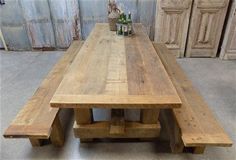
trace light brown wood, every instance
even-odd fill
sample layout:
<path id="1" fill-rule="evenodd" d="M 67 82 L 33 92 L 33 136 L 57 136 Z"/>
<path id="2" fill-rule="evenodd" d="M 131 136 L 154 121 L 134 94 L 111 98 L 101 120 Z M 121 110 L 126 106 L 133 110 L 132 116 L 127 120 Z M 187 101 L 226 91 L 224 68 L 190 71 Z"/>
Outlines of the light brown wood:
<path id="1" fill-rule="evenodd" d="M 123 109 L 121 108 L 132 109 L 139 108 L 146 109 L 157 108 L 155 109 L 164 108 L 178 108 L 182 105 L 181 104 L 180 100 L 174 96 L 163 96 L 141 95 L 143 96 L 137 95 L 122 95 L 118 96 L 112 95 L 61 95 L 57 95 L 53 97 L 53 100 L 51 100 L 51 106 L 53 107 L 68 108 L 77 108 L 79 109 L 96 107 L 97 108 L 110 108 Z M 165 104 L 174 104 L 170 106 L 169 106 Z"/>
<path id="2" fill-rule="evenodd" d="M 180 107 L 181 101 L 163 66 L 141 24 L 134 24 L 134 29 L 135 35 L 132 37 L 117 36 L 115 32 L 110 32 L 108 24 L 96 24 L 96 25 L 75 59 L 50 102 L 52 107 L 69 108 L 90 108 L 94 107 L 109 108 L 118 108 L 122 109 L 129 108 L 142 107 L 161 108 L 165 104 L 174 104 L 168 107 Z"/>
<path id="3" fill-rule="evenodd" d="M 162 125 L 163 128 L 164 126 L 168 134 L 170 141 L 170 145 L 172 153 L 182 153 L 184 150 L 184 145 L 181 136 L 181 132 L 180 128 L 177 123 L 172 110 L 162 110 L 160 114 L 160 121 Z"/>
<path id="4" fill-rule="evenodd" d="M 75 119 L 75 123 L 79 125 L 81 124 L 82 125 L 91 124 L 93 121 L 93 114 L 92 109 L 84 108 L 80 109 L 74 109 Z M 94 140 L 91 138 L 80 138 L 80 142 L 83 143 L 90 142 Z"/>
<path id="5" fill-rule="evenodd" d="M 74 41 L 70 47 L 59 61 L 53 68 L 51 71 L 43 81 L 32 97 L 20 111 L 10 125 L 6 130 L 3 137 L 10 138 L 20 138 L 43 139 L 49 139 L 52 129 L 59 126 L 53 124 L 58 113 L 59 112 L 59 108 L 51 108 L 49 102 L 60 83 L 67 69 L 73 60 L 75 56 L 79 51 L 83 43 L 84 42 Z M 31 140 L 33 145 L 35 143 Z M 58 124 L 56 119 L 56 124 Z"/>
<path id="6" fill-rule="evenodd" d="M 186 43 L 187 35 L 189 24 L 191 8 L 192 4 L 192 0 L 157 0 L 156 15 L 155 24 L 155 42 L 162 43 L 164 43 L 171 52 L 178 57 L 184 57 Z"/>
<path id="7" fill-rule="evenodd" d="M 158 122 L 159 114 L 160 110 L 158 109 L 143 109 L 141 110 L 141 114 L 140 119 L 141 117 L 141 123 L 148 124 L 156 124 Z"/>
<path id="8" fill-rule="evenodd" d="M 75 120 L 77 123 L 78 124 L 89 124 L 93 122 L 93 114 L 92 109 L 88 109 L 84 108 L 86 109 L 74 109 L 75 119 Z"/>
<path id="9" fill-rule="evenodd" d="M 194 87 L 181 68 L 177 63 L 175 58 L 168 50 L 163 44 L 153 44 L 164 65 L 172 81 L 175 86 L 178 93 L 182 101 L 182 106 L 179 108 L 173 109 L 174 115 L 181 130 L 182 138 L 183 142 L 186 147 L 209 146 L 209 145 L 216 146 L 232 146 L 232 141 L 222 128 L 219 123 L 215 118 L 212 112 L 198 91 Z"/>
<path id="10" fill-rule="evenodd" d="M 193 153 L 196 154 L 203 154 L 205 150 L 206 147 L 204 146 L 202 147 L 196 147 L 193 149 Z"/>
<path id="11" fill-rule="evenodd" d="M 43 142 L 43 140 L 41 139 L 29 138 L 30 142 L 33 147 L 38 147 L 42 146 Z"/>
<path id="12" fill-rule="evenodd" d="M 61 123 L 58 115 L 57 115 L 53 123 L 52 127 L 51 136 L 50 134 L 50 139 L 53 145 L 57 147 L 62 147 L 64 145 L 65 137 L 62 126 L 61 127 Z"/>
<path id="13" fill-rule="evenodd" d="M 160 123 L 152 124 L 144 124 L 137 122 L 127 122 L 126 120 L 125 125 L 125 133 L 123 134 L 110 134 L 110 122 L 94 122 L 93 124 L 81 125 L 76 125 L 78 124 L 74 123 L 74 131 L 75 137 L 82 138 L 82 139 L 87 138 L 155 138 L 159 136 L 160 132 Z"/>
<path id="14" fill-rule="evenodd" d="M 215 57 L 217 53 L 219 43 L 222 32 L 223 27 L 226 14 L 228 6 L 229 0 L 195 0 L 193 6 L 190 25 L 187 45 L 186 54 L 187 57 Z"/>
<path id="15" fill-rule="evenodd" d="M 221 53 L 220 55 L 221 59 L 236 59 L 236 1 L 234 0 L 232 2 L 232 3 L 229 8 L 230 11 L 228 19 L 227 26 L 224 37 L 223 43 L 221 49 Z"/>
<path id="16" fill-rule="evenodd" d="M 125 124 L 124 113 L 124 109 L 112 109 L 111 112 L 111 117 L 110 132 L 109 130 L 110 134 L 116 134 L 121 135 L 125 133 Z"/>

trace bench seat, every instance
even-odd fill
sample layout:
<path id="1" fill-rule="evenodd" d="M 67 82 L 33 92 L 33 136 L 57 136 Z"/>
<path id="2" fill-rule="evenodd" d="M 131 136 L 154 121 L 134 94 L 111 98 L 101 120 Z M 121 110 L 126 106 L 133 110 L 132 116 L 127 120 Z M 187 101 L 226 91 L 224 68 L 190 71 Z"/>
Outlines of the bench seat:
<path id="1" fill-rule="evenodd" d="M 73 41 L 70 47 L 49 73 L 31 98 L 20 111 L 10 125 L 6 130 L 3 136 L 6 138 L 29 138 L 32 145 L 35 146 L 40 146 L 45 139 L 50 139 L 52 143 L 56 146 L 62 146 L 64 142 L 64 136 L 58 114 L 60 109 L 56 108 L 51 108 L 49 103 L 54 93 L 62 80 L 65 73 L 83 44 L 83 42 L 77 41 Z"/>
<path id="2" fill-rule="evenodd" d="M 232 146 L 232 141 L 222 128 L 205 101 L 198 91 L 194 87 L 191 82 L 187 77 L 182 69 L 178 64 L 174 55 L 171 54 L 164 44 L 153 43 L 154 47 L 161 60 L 177 91 L 181 99 L 182 103 L 181 108 L 165 111 L 164 122 L 165 120 L 168 124 L 167 130 L 171 133 L 170 137 L 171 143 L 171 147 L 173 152 L 182 152 L 186 148 L 192 148 L 194 153 L 203 153 L 206 146 L 217 146 L 228 147 Z M 169 124 L 173 122 L 177 124 Z"/>

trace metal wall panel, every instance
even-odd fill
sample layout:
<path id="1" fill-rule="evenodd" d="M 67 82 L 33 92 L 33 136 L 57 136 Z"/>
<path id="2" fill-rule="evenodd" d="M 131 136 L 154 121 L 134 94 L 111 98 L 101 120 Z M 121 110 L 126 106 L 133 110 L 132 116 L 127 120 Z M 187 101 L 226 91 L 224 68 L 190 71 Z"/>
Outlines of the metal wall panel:
<path id="1" fill-rule="evenodd" d="M 30 50 L 31 48 L 31 46 L 27 35 L 25 23 L 24 18 L 22 14 L 22 10 L 21 8 L 18 0 L 6 0 L 6 5 L 4 5 L 0 6 L 0 13 L 1 17 L 0 20 L 0 25 L 4 38 L 9 49 L 14 50 Z"/>
<path id="2" fill-rule="evenodd" d="M 139 0 L 138 11 L 140 19 L 139 22 L 143 24 L 145 26 L 150 39 L 153 40 L 154 40 L 155 30 L 155 21 L 156 5 L 156 0 Z"/>
<path id="3" fill-rule="evenodd" d="M 101 22 L 107 22 L 107 6 L 108 0 L 37 0 L 6 0 L 6 5 L 1 6 L 1 20 L 2 18 L 1 26 L 3 34 L 10 49 L 17 50 L 30 50 L 31 48 L 43 48 L 47 47 L 52 48 L 67 48 L 73 39 L 86 39 L 96 23 Z M 118 6 L 127 13 L 131 10 L 133 22 L 140 22 L 144 24 L 151 39 L 153 39 L 155 18 L 154 19 L 155 12 L 156 0 L 117 0 Z"/>
<path id="4" fill-rule="evenodd" d="M 72 24 L 72 31 L 73 39 L 80 39 L 81 37 L 81 32 L 80 17 L 79 13 L 80 13 L 79 9 L 79 5 L 78 0 L 67 0 L 68 15 L 70 20 L 71 20 Z"/>
<path id="5" fill-rule="evenodd" d="M 26 21 L 28 37 L 29 37 L 32 47 L 33 48 L 56 47 L 55 46 L 54 33 L 51 20 L 49 5 L 47 0 L 21 0 L 20 2 L 22 7 L 22 11 L 25 19 Z"/>
<path id="6" fill-rule="evenodd" d="M 54 29 L 56 42 L 56 46 L 59 48 L 67 48 L 70 44 L 70 43 L 73 39 L 73 28 L 71 18 L 70 20 L 68 11 L 70 8 L 68 10 L 67 2 L 66 0 L 54 1 L 56 0 L 49 0 L 50 9 L 51 13 L 52 20 Z"/>
<path id="7" fill-rule="evenodd" d="M 129 10 L 132 14 L 132 18 L 133 22 L 138 23 L 143 23 L 147 30 L 148 35 L 149 35 L 152 40 L 154 39 L 154 30 L 156 6 L 156 0 L 116 0 L 117 3 L 119 8 L 127 14 L 128 14 Z M 97 22 L 107 22 L 107 4 L 108 0 L 79 0 L 81 21 L 82 35 L 83 39 L 86 39 L 92 29 Z"/>
<path id="8" fill-rule="evenodd" d="M 82 39 L 86 39 L 96 23 L 107 22 L 107 0 L 79 0 L 80 14 L 81 23 L 82 33 Z"/>

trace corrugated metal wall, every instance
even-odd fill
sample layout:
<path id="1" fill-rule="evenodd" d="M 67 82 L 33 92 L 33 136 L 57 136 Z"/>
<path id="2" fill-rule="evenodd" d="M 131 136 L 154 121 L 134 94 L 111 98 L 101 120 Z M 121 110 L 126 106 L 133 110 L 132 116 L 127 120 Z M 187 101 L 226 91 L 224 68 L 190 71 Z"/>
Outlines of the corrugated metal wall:
<path id="1" fill-rule="evenodd" d="M 5 5 L 0 6 L 0 15 L 1 21 L 0 26 L 2 30 L 6 43 L 11 50 L 26 50 L 48 48 L 67 48 L 70 44 L 73 39 L 78 39 L 80 36 L 79 11 L 78 0 L 5 0 Z"/>
<path id="2" fill-rule="evenodd" d="M 96 22 L 107 22 L 107 6 L 108 0 L 5 0 L 6 4 L 0 7 L 0 15 L 1 21 L 0 25 L 6 42 L 8 46 L 11 50 L 26 50 L 46 48 L 67 48 L 72 40 L 80 38 L 86 39 Z M 131 10 L 134 22 L 140 22 L 144 24 L 151 39 L 153 39 L 154 33 L 155 16 L 156 4 L 156 0 L 116 0 L 120 8 L 127 13 Z"/>

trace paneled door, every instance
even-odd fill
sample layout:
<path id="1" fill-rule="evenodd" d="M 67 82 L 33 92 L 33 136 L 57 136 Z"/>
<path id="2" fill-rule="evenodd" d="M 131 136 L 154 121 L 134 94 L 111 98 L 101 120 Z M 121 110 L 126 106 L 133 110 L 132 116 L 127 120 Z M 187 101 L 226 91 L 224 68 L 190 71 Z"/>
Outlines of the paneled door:
<path id="1" fill-rule="evenodd" d="M 233 5 L 232 3 L 231 8 L 227 25 L 226 31 L 224 37 L 223 44 L 221 50 L 220 58 L 225 59 L 236 59 L 236 0 L 233 0 Z"/>
<path id="2" fill-rule="evenodd" d="M 194 0 L 192 11 L 190 26 L 187 45 L 186 56 L 187 57 L 215 57 L 217 53 L 219 43 L 222 32 L 223 27 L 226 14 L 228 6 L 229 0 Z"/>
<path id="3" fill-rule="evenodd" d="M 174 54 L 178 57 L 182 57 L 184 56 L 186 41 L 189 23 L 191 8 L 192 4 L 192 0 L 157 0 L 156 14 L 155 33 L 155 41 L 161 43 L 165 43 L 168 49 Z"/>

